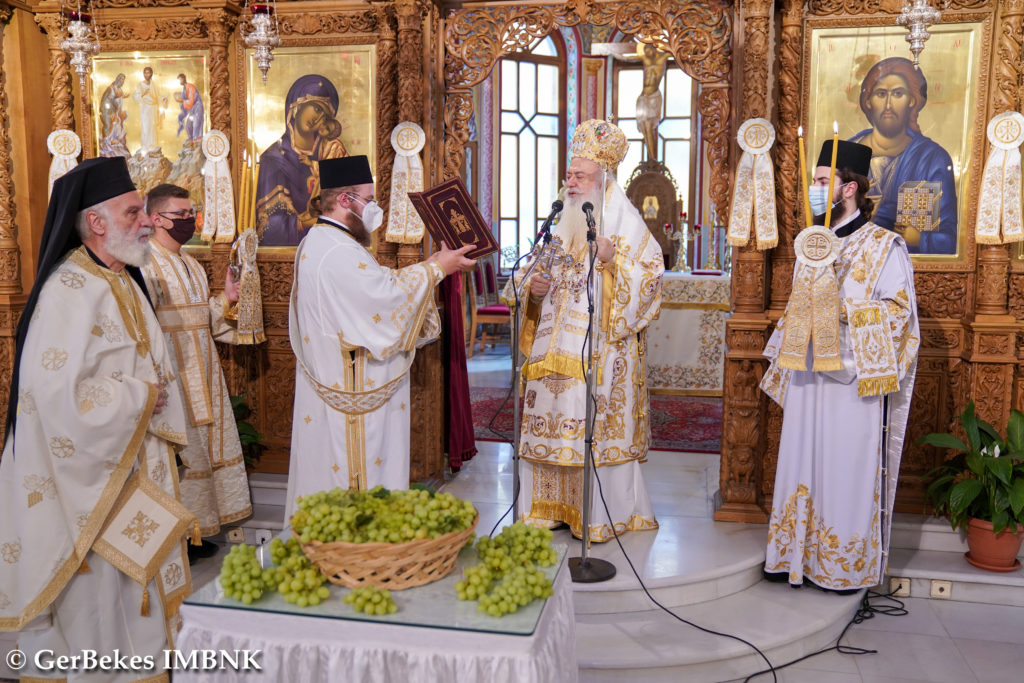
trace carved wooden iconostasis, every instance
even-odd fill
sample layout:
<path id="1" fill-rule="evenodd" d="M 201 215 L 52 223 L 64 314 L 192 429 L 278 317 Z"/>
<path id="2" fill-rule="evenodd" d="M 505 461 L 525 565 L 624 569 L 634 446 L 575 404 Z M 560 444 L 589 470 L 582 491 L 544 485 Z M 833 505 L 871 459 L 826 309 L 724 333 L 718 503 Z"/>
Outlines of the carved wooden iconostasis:
<path id="1" fill-rule="evenodd" d="M 791 243 L 801 224 L 796 129 L 814 122 L 819 94 L 809 91 L 814 29 L 894 25 L 900 0 L 751 0 L 728 4 L 710 0 L 570 0 L 566 2 L 441 2 L 426 0 L 280 0 L 277 5 L 283 47 L 374 45 L 375 63 L 377 197 L 386 213 L 392 162 L 391 129 L 403 119 L 419 123 L 429 135 L 423 156 L 428 185 L 461 174 L 474 110 L 474 86 L 484 80 L 501 57 L 524 49 L 560 26 L 607 25 L 671 53 L 680 67 L 698 83 L 698 200 L 727 220 L 738 125 L 750 117 L 768 117 L 778 132 L 773 152 L 781 233 L 778 247 L 765 253 L 744 247 L 733 254 L 733 312 L 727 328 L 720 520 L 765 521 L 771 498 L 782 413 L 757 387 L 766 364 L 761 352 L 788 299 L 795 258 Z M 942 454 L 912 444 L 922 433 L 947 430 L 970 397 L 976 401 L 979 415 L 1001 428 L 1011 408 L 1024 406 L 1024 360 L 1018 318 L 1024 316 L 1024 260 L 1009 246 L 974 245 L 973 233 L 981 161 L 989 154 L 983 127 L 994 114 L 1022 108 L 1024 0 L 950 0 L 944 4 L 942 25 L 977 24 L 979 67 L 967 130 L 967 166 L 959 170 L 962 236 L 953 255 L 915 260 L 922 343 L 897 509 L 922 512 L 922 488 L 918 479 Z M 3 32 L 0 113 L 0 406 L 9 383 L 14 328 L 31 281 L 46 208 L 47 134 L 54 128 L 71 128 L 81 136 L 86 157 L 96 154 L 91 84 L 81 89 L 60 46 L 59 1 L 0 0 L 0 28 Z M 199 50 L 208 54 L 209 127 L 226 132 L 232 145 L 230 160 L 236 183 L 242 170 L 239 151 L 246 147 L 248 71 L 242 37 L 249 30 L 247 14 L 237 0 L 95 0 L 95 14 L 104 51 Z M 261 250 L 259 259 L 268 342 L 256 347 L 222 348 L 231 393 L 247 393 L 269 447 L 259 469 L 286 472 L 296 365 L 287 340 L 287 310 L 293 270 L 290 251 Z M 425 478 L 443 473 L 443 382 L 440 343 L 421 348 L 413 372 L 412 477 Z M 380 242 L 376 252 L 383 265 L 402 266 L 422 259 L 422 246 Z M 217 243 L 199 254 L 209 269 L 214 288 L 224 277 L 230 245 Z"/>
<path id="2" fill-rule="evenodd" d="M 71 128 L 83 140 L 83 159 L 97 155 L 91 79 L 82 87 L 59 43 L 62 37 L 61 4 L 56 0 L 40 2 L 0 1 L 0 26 L 3 30 L 0 123 L 0 388 L 0 399 L 6 400 L 17 318 L 31 285 L 47 201 L 45 190 L 49 158 L 45 139 L 52 129 Z M 389 133 L 401 120 L 414 121 L 427 129 L 438 128 L 439 113 L 429 84 L 440 81 L 439 10 L 433 4 L 411 0 L 323 0 L 281 1 L 276 4 L 283 53 L 292 48 L 313 48 L 322 57 L 325 47 L 370 46 L 376 78 L 364 95 L 375 104 L 376 120 L 372 122 L 378 200 L 387 215 L 393 153 Z M 205 54 L 208 128 L 223 131 L 231 142 L 230 163 L 236 188 L 244 170 L 241 151 L 249 147 L 247 122 L 250 70 L 243 38 L 251 29 L 244 3 L 233 0 L 93 0 L 93 17 L 104 54 L 172 50 Z M 294 249 L 261 249 L 258 259 L 263 291 L 267 342 L 257 346 L 219 346 L 231 393 L 248 395 L 255 425 L 268 445 L 257 470 L 287 473 L 296 364 L 286 334 Z M 421 348 L 412 372 L 412 478 L 439 477 L 444 467 L 442 431 L 444 408 L 440 342 Z M 231 244 L 219 243 L 192 251 L 209 270 L 214 291 L 223 283 Z M 421 244 L 399 245 L 381 241 L 376 250 L 382 264 L 395 267 L 422 260 Z M 440 148 L 433 140 L 427 142 L 428 175 L 440 167 Z M 268 83 L 281 74 L 271 66 Z"/>

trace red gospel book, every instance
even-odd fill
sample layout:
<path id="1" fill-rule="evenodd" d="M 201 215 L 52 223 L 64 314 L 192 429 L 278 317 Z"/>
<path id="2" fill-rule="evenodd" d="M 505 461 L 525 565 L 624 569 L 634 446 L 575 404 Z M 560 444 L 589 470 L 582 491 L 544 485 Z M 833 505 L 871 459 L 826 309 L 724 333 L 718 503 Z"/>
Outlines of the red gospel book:
<path id="1" fill-rule="evenodd" d="M 497 252 L 499 248 L 493 234 L 460 179 L 454 178 L 422 192 L 408 192 L 409 199 L 423 220 L 434 241 L 439 243 L 443 240 L 450 250 L 474 243 L 477 247 L 465 255 L 469 258 L 476 259 Z"/>

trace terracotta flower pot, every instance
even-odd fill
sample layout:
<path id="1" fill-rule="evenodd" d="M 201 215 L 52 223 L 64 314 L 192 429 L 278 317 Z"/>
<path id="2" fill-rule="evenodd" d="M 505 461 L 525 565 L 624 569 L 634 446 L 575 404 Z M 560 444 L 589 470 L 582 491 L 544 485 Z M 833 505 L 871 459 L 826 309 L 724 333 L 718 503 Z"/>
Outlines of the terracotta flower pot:
<path id="1" fill-rule="evenodd" d="M 992 534 L 992 522 L 971 518 L 967 527 L 967 540 L 969 552 L 964 555 L 969 563 L 980 568 L 993 571 L 1011 571 L 1021 567 L 1021 562 L 1016 558 L 1024 538 L 1024 527 L 1018 526 L 1018 533 L 1014 534 L 1009 527 L 998 534 Z"/>

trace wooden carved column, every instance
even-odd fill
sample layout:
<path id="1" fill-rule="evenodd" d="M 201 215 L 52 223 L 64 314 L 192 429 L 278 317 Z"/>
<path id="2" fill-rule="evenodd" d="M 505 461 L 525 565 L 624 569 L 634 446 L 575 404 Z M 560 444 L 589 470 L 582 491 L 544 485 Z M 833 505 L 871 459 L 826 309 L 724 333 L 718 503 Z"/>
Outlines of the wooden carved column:
<path id="1" fill-rule="evenodd" d="M 423 124 L 423 110 L 424 76 L 425 70 L 423 44 L 423 15 L 418 0 L 397 0 L 396 7 L 398 26 L 398 86 L 399 120 Z M 399 267 L 419 262 L 421 258 L 421 249 L 419 244 L 403 244 L 398 247 L 397 263 Z"/>
<path id="2" fill-rule="evenodd" d="M 411 370 L 411 424 L 410 475 L 413 480 L 441 477 L 444 470 L 444 453 L 443 430 L 445 407 L 444 380 L 442 368 L 442 343 L 432 343 L 420 349 Z M 423 11 L 418 0 L 396 0 L 395 5 L 397 20 L 397 85 L 398 121 L 410 121 L 423 125 L 424 75 L 426 71 L 423 46 Z M 397 244 L 397 267 L 418 263 L 421 259 L 421 244 Z"/>
<path id="3" fill-rule="evenodd" d="M 979 245 L 975 285 L 975 315 L 966 325 L 968 332 L 963 358 L 969 362 L 967 369 L 969 380 L 963 384 L 964 395 L 957 397 L 957 410 L 973 397 L 978 415 L 1001 430 L 1006 425 L 1012 405 L 1014 374 L 1017 357 L 1017 324 L 1008 310 L 1008 287 L 1011 245 Z M 1021 46 L 1024 17 L 1024 0 L 1002 0 L 1001 5 L 1002 14 L 1001 33 L 998 38 L 998 58 L 995 65 L 992 115 L 1010 111 L 1018 111 L 1021 104 Z"/>
<path id="4" fill-rule="evenodd" d="M 61 48 L 61 17 L 59 13 L 35 14 L 35 20 L 47 35 L 49 56 L 50 92 L 52 123 L 53 129 L 65 129 L 74 130 L 72 83 L 68 56 Z"/>
<path id="5" fill-rule="evenodd" d="M 14 200 L 13 162 L 10 153 L 11 144 L 3 40 L 6 27 L 14 11 L 9 5 L 0 5 L 0 416 L 5 420 L 14 357 L 16 328 L 24 300 L 22 295 L 19 252 L 15 219 L 16 208 Z"/>
<path id="6" fill-rule="evenodd" d="M 723 426 L 720 488 L 723 504 L 715 513 L 715 520 L 763 522 L 767 517 L 761 504 L 761 464 L 765 451 L 764 429 L 767 398 L 758 387 L 766 365 L 762 353 L 768 335 L 769 321 L 765 314 L 766 268 L 765 254 L 756 250 L 752 240 L 749 245 L 739 249 L 733 260 L 732 291 L 734 309 L 725 329 L 729 350 L 726 360 L 723 401 Z M 767 116 L 768 60 L 768 52 L 772 4 L 771 0 L 746 0 L 742 5 L 744 20 L 743 83 L 741 120 Z"/>
<path id="7" fill-rule="evenodd" d="M 398 75 L 398 49 L 394 5 L 377 6 L 378 37 L 377 42 L 377 170 L 376 199 L 387 217 L 389 213 L 391 180 L 395 153 L 391 143 L 391 132 L 399 122 Z M 384 229 L 377 231 L 377 259 L 381 264 L 392 268 L 397 267 L 397 244 L 384 240 Z"/>
<path id="8" fill-rule="evenodd" d="M 803 27 L 803 0 L 784 0 L 781 10 L 781 33 L 779 39 L 778 74 L 777 79 L 779 86 L 776 127 L 776 142 L 772 150 L 775 162 L 776 200 L 779 223 L 779 244 L 771 253 L 771 285 L 767 315 L 772 325 L 782 316 L 789 298 L 796 259 L 793 244 L 794 237 L 804 226 L 798 156 L 797 130 L 801 120 L 801 95 L 800 90 L 802 61 Z M 766 447 L 762 461 L 761 490 L 767 502 L 773 491 L 775 470 L 777 463 L 783 413 L 781 407 L 769 399 L 766 403 L 765 439 Z"/>

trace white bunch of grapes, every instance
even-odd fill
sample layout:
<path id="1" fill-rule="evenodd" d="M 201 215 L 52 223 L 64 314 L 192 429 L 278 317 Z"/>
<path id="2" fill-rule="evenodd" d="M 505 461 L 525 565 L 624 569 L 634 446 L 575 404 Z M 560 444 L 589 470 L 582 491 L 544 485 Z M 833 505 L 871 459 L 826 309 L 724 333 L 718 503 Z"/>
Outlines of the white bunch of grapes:
<path id="1" fill-rule="evenodd" d="M 360 612 L 373 616 L 381 616 L 396 613 L 398 609 L 389 589 L 381 589 L 369 585 L 352 589 L 343 599 L 344 603 L 352 606 L 355 611 Z"/>
<path id="2" fill-rule="evenodd" d="M 549 597 L 553 592 L 552 583 L 539 568 L 551 566 L 557 561 L 557 553 L 551 545 L 552 533 L 549 529 L 542 529 L 517 522 L 502 530 L 495 538 L 483 537 L 477 542 L 476 547 L 480 563 L 469 567 L 465 570 L 465 578 L 455 583 L 456 594 L 459 600 L 478 600 L 478 610 L 497 617 L 515 612 L 535 599 Z"/>
<path id="3" fill-rule="evenodd" d="M 261 567 L 256 556 L 255 548 L 246 544 L 233 546 L 222 562 L 219 581 L 225 595 L 247 605 L 260 598 L 268 587 L 264 579 L 264 571 Z"/>
<path id="4" fill-rule="evenodd" d="M 291 519 L 292 528 L 303 544 L 313 541 L 362 543 L 371 542 L 402 543 L 418 539 L 435 538 L 453 532 L 463 531 L 471 526 L 476 515 L 476 510 L 470 501 L 461 500 L 447 493 L 434 494 L 423 489 L 391 491 L 379 486 L 367 491 L 356 491 L 337 488 L 331 491 L 323 491 L 301 497 L 298 501 L 298 509 Z"/>

